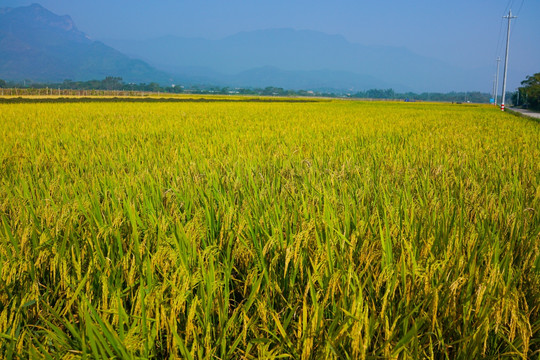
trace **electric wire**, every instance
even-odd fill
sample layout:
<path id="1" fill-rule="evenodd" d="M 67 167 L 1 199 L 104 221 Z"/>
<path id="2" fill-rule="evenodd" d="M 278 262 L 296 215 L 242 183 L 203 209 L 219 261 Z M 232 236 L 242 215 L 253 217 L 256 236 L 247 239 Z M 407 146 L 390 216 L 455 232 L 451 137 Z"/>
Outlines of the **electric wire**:
<path id="1" fill-rule="evenodd" d="M 495 57 L 496 57 L 500 55 L 501 46 L 502 40 L 501 42 L 502 36 L 502 30 L 504 21 L 502 17 L 501 16 L 500 23 L 499 32 L 497 44 L 496 48 L 496 52 Z"/>
<path id="2" fill-rule="evenodd" d="M 503 15 L 503 16 L 506 15 L 507 12 L 511 9 L 513 2 L 513 0 L 509 0 L 506 7 L 504 12 Z"/>
<path id="3" fill-rule="evenodd" d="M 513 4 L 513 0 L 508 0 L 507 4 L 503 13 L 500 18 L 499 35 L 498 33 L 497 40 L 497 44 L 496 48 L 495 59 L 502 57 L 500 56 L 502 49 L 502 45 L 503 41 L 502 40 L 503 36 L 502 35 L 502 31 L 504 23 L 504 19 L 503 16 L 505 16 L 511 8 Z M 498 76 L 497 71 L 497 61 L 495 61 L 494 69 L 494 73 Z"/>
<path id="4" fill-rule="evenodd" d="M 516 18 L 514 20 L 514 30 L 515 31 L 511 32 L 510 37 L 513 38 L 518 21 L 519 15 L 522 9 L 524 2 L 524 0 L 522 0 L 519 8 L 516 14 L 515 13 Z"/>
<path id="5" fill-rule="evenodd" d="M 516 16 L 520 16 L 519 15 L 522 9 L 524 2 L 524 0 L 522 0 L 520 6 L 516 15 Z"/>

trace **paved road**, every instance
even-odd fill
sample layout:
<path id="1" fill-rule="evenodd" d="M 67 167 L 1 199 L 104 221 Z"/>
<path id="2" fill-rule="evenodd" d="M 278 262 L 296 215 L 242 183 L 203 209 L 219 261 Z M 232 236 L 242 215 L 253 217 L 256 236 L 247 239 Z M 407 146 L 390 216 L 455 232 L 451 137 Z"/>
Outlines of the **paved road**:
<path id="1" fill-rule="evenodd" d="M 540 113 L 531 111 L 532 110 L 514 108 L 510 108 L 509 110 L 521 113 L 522 114 L 527 116 L 536 118 L 540 119 Z"/>

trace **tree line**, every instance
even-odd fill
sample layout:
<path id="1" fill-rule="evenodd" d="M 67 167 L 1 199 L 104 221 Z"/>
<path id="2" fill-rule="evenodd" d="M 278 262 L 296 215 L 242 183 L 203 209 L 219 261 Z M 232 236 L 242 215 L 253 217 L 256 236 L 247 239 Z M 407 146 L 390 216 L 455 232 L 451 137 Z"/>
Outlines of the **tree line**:
<path id="1" fill-rule="evenodd" d="M 527 75 L 526 79 L 521 82 L 522 87 L 519 87 L 517 92 L 512 95 L 513 103 L 517 105 L 535 110 L 540 110 L 540 72 L 528 77 Z"/>
<path id="2" fill-rule="evenodd" d="M 389 100 L 422 101 L 451 102 L 459 103 L 460 102 L 489 103 L 491 95 L 483 92 L 451 92 L 447 93 L 433 92 L 425 92 L 421 93 L 407 92 L 402 93 L 396 92 L 392 89 L 372 89 L 364 91 L 351 92 L 339 91 L 325 91 L 293 90 L 276 87 L 254 88 L 237 88 L 202 85 L 181 86 L 177 85 L 163 86 L 155 82 L 147 83 L 127 83 L 120 77 L 109 76 L 101 80 L 78 81 L 66 80 L 60 83 L 36 83 L 29 80 L 23 83 L 7 82 L 0 79 L 0 88 L 19 88 L 77 90 L 93 90 L 166 93 L 177 94 L 183 93 L 196 94 L 228 94 L 274 96 L 301 96 L 372 99 Z M 508 93 L 509 98 L 513 95 Z"/>

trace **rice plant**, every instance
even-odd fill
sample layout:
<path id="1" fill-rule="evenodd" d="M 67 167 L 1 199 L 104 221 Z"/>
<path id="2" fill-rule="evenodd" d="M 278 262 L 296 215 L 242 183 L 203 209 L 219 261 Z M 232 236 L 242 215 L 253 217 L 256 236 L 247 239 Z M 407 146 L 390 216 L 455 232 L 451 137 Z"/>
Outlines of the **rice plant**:
<path id="1" fill-rule="evenodd" d="M 328 101 L 308 103 L 277 103 L 241 102 L 0 104 L 0 353 L 7 358 L 125 358 L 248 359 L 258 358 L 329 359 L 410 359 L 540 358 L 540 123 L 499 112 L 489 106 Z"/>

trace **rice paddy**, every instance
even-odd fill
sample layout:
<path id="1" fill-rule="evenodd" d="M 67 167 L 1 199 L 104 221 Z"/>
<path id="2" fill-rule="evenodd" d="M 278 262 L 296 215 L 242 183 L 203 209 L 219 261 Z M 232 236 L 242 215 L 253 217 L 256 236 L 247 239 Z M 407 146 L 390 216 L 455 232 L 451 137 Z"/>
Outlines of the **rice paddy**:
<path id="1" fill-rule="evenodd" d="M 485 106 L 441 104 L 329 101 L 307 103 L 212 102 L 152 103 L 50 103 L 0 104 L 0 354 L 7 358 L 123 358 L 248 359 L 262 358 L 329 359 L 405 359 L 540 358 L 540 123 Z"/>

